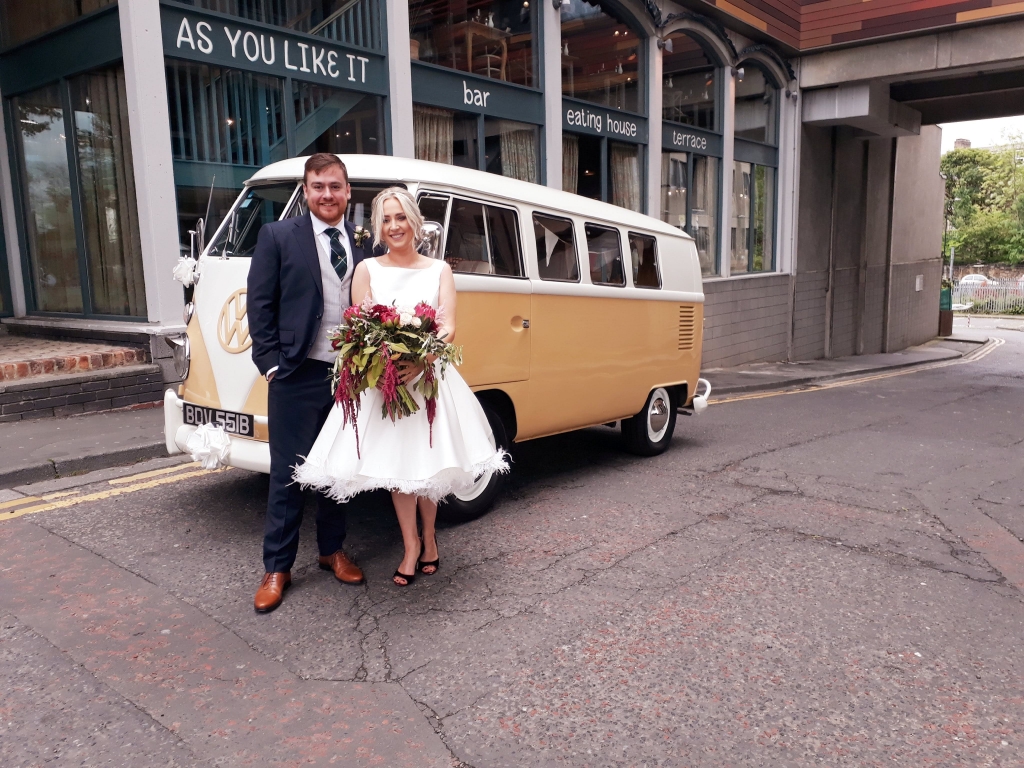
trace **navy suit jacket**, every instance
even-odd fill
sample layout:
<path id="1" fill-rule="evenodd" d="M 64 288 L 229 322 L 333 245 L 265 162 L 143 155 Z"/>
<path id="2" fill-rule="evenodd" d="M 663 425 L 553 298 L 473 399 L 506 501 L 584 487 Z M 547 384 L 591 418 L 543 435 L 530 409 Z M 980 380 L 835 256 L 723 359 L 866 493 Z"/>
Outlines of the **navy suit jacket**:
<path id="1" fill-rule="evenodd" d="M 247 280 L 247 310 L 253 362 L 264 377 L 271 368 L 279 366 L 274 378 L 285 378 L 305 360 L 319 333 L 324 310 L 322 273 L 310 214 L 269 223 L 260 229 Z M 372 255 L 367 238 L 362 248 L 355 245 L 354 226 L 346 220 L 344 224 L 355 266 Z"/>

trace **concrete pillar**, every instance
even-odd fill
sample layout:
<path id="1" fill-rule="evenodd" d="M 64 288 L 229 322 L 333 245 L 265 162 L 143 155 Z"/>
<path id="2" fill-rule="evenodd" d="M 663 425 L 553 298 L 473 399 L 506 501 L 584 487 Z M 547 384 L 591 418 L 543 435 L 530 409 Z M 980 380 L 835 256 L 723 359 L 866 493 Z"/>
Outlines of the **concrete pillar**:
<path id="1" fill-rule="evenodd" d="M 647 84 L 648 98 L 648 113 L 647 186 L 647 214 L 660 219 L 661 169 L 662 147 L 662 108 L 663 100 L 662 81 L 663 63 L 662 50 L 657 46 L 658 37 L 655 35 L 648 39 L 648 80 Z"/>
<path id="2" fill-rule="evenodd" d="M 13 315 L 20 318 L 27 313 L 27 307 L 18 228 L 17 213 L 13 193 L 14 183 L 7 138 L 8 134 L 5 123 L 4 111 L 0 109 L 0 215 L 2 215 L 6 250 L 8 275 L 10 283 Z M 0 103 L 2 103 L 2 94 L 0 94 Z"/>
<path id="3" fill-rule="evenodd" d="M 723 79 L 722 122 L 723 135 L 721 224 L 720 239 L 720 276 L 730 277 L 731 257 L 730 250 L 733 176 L 735 115 L 735 76 L 731 67 L 725 67 Z"/>
<path id="4" fill-rule="evenodd" d="M 799 189 L 798 180 L 799 175 L 801 126 L 800 117 L 800 101 L 797 93 L 793 91 L 793 96 L 787 96 L 785 87 L 778 92 L 781 106 L 779 140 L 778 193 L 777 232 L 776 238 L 778 272 L 796 274 L 796 261 L 798 230 L 797 226 Z"/>
<path id="5" fill-rule="evenodd" d="M 174 181 L 159 4 L 158 0 L 133 0 L 119 5 L 119 13 L 129 121 L 140 230 L 147 305 L 149 321 L 166 325 L 180 325 L 183 300 L 181 285 L 172 279 L 172 270 L 179 255 L 179 242 Z"/>
<path id="6" fill-rule="evenodd" d="M 542 137 L 545 149 L 545 167 L 544 182 L 547 186 L 562 190 L 562 70 L 560 24 L 560 11 L 554 8 L 552 3 L 542 1 L 538 4 L 542 15 L 540 20 L 542 43 L 541 58 L 542 86 L 544 91 L 545 109 L 545 124 Z"/>
<path id="7" fill-rule="evenodd" d="M 413 114 L 411 80 L 410 31 L 408 4 L 407 0 L 386 0 L 386 21 L 390 94 L 388 98 L 392 144 L 391 151 L 394 156 L 411 158 L 415 158 L 415 143 L 413 129 Z"/>

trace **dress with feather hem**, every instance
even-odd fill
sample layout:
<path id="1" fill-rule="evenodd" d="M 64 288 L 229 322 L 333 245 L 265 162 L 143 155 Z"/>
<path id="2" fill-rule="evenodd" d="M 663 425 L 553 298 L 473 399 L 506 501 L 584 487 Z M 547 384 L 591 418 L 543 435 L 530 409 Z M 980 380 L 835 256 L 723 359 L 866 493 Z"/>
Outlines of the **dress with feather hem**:
<path id="1" fill-rule="evenodd" d="M 449 366 L 439 383 L 432 437 L 422 394 L 411 391 L 421 410 L 394 422 L 382 416 L 382 396 L 376 389 L 363 392 L 358 419 L 359 450 L 357 455 L 355 430 L 351 426 L 345 427 L 341 408 L 333 408 L 307 458 L 294 470 L 294 479 L 305 487 L 313 487 L 342 502 L 363 491 L 382 489 L 423 496 L 438 501 L 451 493 L 466 493 L 485 472 L 504 472 L 508 470 L 507 453 L 496 447 L 491 427 L 475 395 L 453 366 Z M 373 259 L 366 259 L 373 302 L 411 307 L 423 301 L 438 309 L 440 277 L 444 264 L 440 261 L 423 270 L 384 266 Z"/>

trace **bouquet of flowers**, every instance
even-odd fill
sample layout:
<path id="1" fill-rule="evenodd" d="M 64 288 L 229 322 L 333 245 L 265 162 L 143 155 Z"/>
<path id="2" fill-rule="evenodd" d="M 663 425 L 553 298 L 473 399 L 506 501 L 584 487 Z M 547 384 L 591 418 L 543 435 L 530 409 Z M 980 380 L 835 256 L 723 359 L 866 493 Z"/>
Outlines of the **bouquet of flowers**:
<path id="1" fill-rule="evenodd" d="M 448 365 L 461 365 L 461 348 L 446 342 L 437 335 L 440 327 L 437 310 L 422 301 L 411 309 L 373 303 L 369 298 L 360 305 L 353 305 L 345 310 L 342 324 L 327 335 L 338 354 L 334 366 L 332 380 L 336 401 L 342 409 L 345 425 L 352 424 L 356 431 L 357 455 L 359 451 L 358 418 L 361 394 L 368 389 L 378 389 L 383 397 L 382 417 L 394 421 L 417 412 L 420 407 L 409 390 L 409 385 L 424 397 L 432 444 L 432 426 L 436 410 L 438 383 L 434 368 L 427 358 L 435 358 L 439 363 L 439 374 L 442 379 Z M 424 365 L 424 374 L 408 385 L 402 384 L 397 366 L 402 360 Z"/>

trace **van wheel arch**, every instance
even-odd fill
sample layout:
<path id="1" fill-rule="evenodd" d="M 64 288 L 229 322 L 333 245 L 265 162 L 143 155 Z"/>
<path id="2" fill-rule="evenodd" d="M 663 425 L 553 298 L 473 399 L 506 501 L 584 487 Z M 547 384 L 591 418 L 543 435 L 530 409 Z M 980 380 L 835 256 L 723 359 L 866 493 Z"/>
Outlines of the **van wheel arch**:
<path id="1" fill-rule="evenodd" d="M 517 434 L 517 422 L 514 404 L 508 394 L 499 389 L 479 391 L 475 393 L 481 404 L 487 407 L 500 417 L 509 443 L 513 442 Z"/>
<path id="2" fill-rule="evenodd" d="M 463 498 L 453 494 L 447 497 L 438 505 L 438 518 L 445 522 L 457 524 L 467 522 L 486 514 L 491 508 L 501 492 L 505 478 L 503 474 L 487 473 L 478 482 Z M 516 431 L 516 422 L 514 405 L 508 395 L 499 389 L 475 393 L 492 427 L 497 446 L 506 450 L 510 450 Z"/>

